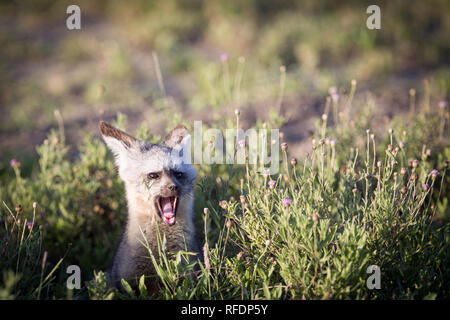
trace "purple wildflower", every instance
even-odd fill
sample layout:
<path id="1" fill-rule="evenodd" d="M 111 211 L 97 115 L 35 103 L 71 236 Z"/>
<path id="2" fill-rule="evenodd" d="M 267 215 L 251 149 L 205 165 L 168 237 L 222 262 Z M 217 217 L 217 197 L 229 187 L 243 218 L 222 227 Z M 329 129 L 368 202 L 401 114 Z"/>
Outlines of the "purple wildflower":
<path id="1" fill-rule="evenodd" d="M 288 198 L 283 198 L 285 199 L 282 199 L 283 206 L 285 207 L 289 207 L 292 202 L 292 199 Z"/>
<path id="2" fill-rule="evenodd" d="M 17 166 L 18 166 L 19 162 L 14 158 L 15 159 L 11 159 L 10 162 L 11 167 L 13 167 L 13 168 Z"/>
<path id="3" fill-rule="evenodd" d="M 433 169 L 430 173 L 433 179 L 437 177 L 439 175 L 439 171 L 437 169 Z"/>
<path id="4" fill-rule="evenodd" d="M 224 53 L 223 52 L 220 56 L 221 61 L 224 62 L 228 60 L 229 58 L 228 54 Z"/>
<path id="5" fill-rule="evenodd" d="M 447 102 L 445 101 L 440 101 L 439 104 L 438 103 L 440 109 L 444 109 L 447 105 Z"/>
<path id="6" fill-rule="evenodd" d="M 337 88 L 334 86 L 333 86 L 329 88 L 328 92 L 332 97 L 332 95 L 337 93 Z"/>
<path id="7" fill-rule="evenodd" d="M 274 180 L 270 180 L 268 183 L 269 187 L 272 189 L 275 187 L 276 183 L 276 181 Z"/>
<path id="8" fill-rule="evenodd" d="M 338 95 L 340 94 L 335 93 L 331 95 L 332 100 L 335 102 L 337 102 L 338 101 L 340 96 Z"/>

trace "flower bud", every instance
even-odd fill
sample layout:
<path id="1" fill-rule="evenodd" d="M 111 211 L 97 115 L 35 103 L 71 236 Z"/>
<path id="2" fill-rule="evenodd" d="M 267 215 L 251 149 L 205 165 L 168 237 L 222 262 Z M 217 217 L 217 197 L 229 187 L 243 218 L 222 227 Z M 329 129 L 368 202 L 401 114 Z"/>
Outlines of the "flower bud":
<path id="1" fill-rule="evenodd" d="M 328 92 L 331 96 L 332 95 L 337 93 L 337 88 L 334 86 L 333 86 L 329 88 Z"/>
<path id="2" fill-rule="evenodd" d="M 227 204 L 225 200 L 221 200 L 219 203 L 219 206 L 223 209 L 227 209 Z"/>
<path id="3" fill-rule="evenodd" d="M 319 215 L 317 213 L 313 213 L 312 217 L 312 221 L 317 222 L 319 219 Z"/>
<path id="4" fill-rule="evenodd" d="M 337 103 L 340 97 L 339 94 L 336 93 L 331 95 L 332 101 L 336 103 L 336 101 Z"/>
<path id="5" fill-rule="evenodd" d="M 289 207 L 292 202 L 292 199 L 288 198 L 283 198 L 285 199 L 282 199 L 283 206 L 285 207 Z"/>
<path id="6" fill-rule="evenodd" d="M 439 175 L 439 171 L 437 169 L 433 169 L 430 173 L 432 177 L 432 179 L 434 179 Z"/>

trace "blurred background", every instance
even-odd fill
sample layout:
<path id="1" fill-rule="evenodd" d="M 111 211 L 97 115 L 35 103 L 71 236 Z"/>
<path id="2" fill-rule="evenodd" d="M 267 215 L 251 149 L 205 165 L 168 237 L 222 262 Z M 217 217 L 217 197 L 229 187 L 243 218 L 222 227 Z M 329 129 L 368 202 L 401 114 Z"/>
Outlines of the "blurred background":
<path id="1" fill-rule="evenodd" d="M 410 88 L 415 88 L 420 100 L 425 77 L 433 83 L 433 108 L 442 100 L 446 100 L 450 85 L 450 2 L 446 0 L 422 1 L 353 1 L 233 0 L 221 1 L 201 0 L 179 1 L 39 1 L 1 1 L 0 6 L 0 151 L 1 174 L 13 157 L 21 161 L 23 170 L 31 170 L 30 164 L 36 157 L 35 146 L 43 141 L 50 129 L 57 126 L 55 110 L 61 112 L 69 145 L 77 142 L 82 132 L 91 131 L 98 135 L 98 119 L 113 119 L 119 111 L 126 114 L 131 133 L 142 122 L 146 122 L 152 133 L 162 134 L 177 122 L 199 120 L 210 123 L 229 115 L 237 108 L 242 109 L 243 127 L 249 127 L 258 119 L 267 119 L 270 109 L 280 110 L 287 120 L 282 129 L 294 155 L 301 157 L 310 146 L 309 138 L 314 127 L 313 120 L 322 114 L 329 88 L 334 85 L 340 94 L 348 93 L 352 78 L 358 81 L 358 95 L 373 95 L 377 100 L 377 110 L 381 122 L 408 109 Z M 70 31 L 66 27 L 66 7 L 72 4 L 80 5 L 82 29 Z M 375 3 L 381 7 L 381 30 L 366 29 L 367 7 Z"/>

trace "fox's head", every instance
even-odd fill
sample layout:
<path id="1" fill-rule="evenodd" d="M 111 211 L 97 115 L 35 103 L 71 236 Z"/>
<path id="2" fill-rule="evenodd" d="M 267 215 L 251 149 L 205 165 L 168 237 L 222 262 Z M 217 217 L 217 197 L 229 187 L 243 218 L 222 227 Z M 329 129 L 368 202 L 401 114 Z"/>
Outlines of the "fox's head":
<path id="1" fill-rule="evenodd" d="M 152 144 L 137 139 L 101 120 L 100 127 L 103 138 L 109 148 L 115 155 L 120 177 L 125 183 L 128 197 L 131 193 L 134 199 L 149 209 L 149 214 L 153 214 L 162 219 L 165 224 L 174 225 L 178 209 L 192 205 L 194 182 L 196 178 L 196 171 L 192 165 L 183 161 L 181 155 L 183 151 L 190 147 L 190 135 L 185 126 L 177 126 L 169 133 L 164 141 L 158 144 Z"/>

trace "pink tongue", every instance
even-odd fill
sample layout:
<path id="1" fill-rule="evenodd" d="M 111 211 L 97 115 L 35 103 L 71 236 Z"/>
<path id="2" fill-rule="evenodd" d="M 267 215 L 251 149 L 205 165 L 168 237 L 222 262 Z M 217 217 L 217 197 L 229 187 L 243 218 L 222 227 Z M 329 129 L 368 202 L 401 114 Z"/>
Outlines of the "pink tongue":
<path id="1" fill-rule="evenodd" d="M 171 198 L 167 197 L 169 198 L 162 198 L 161 201 L 161 207 L 164 214 L 164 215 L 169 214 L 174 214 L 174 208 L 172 207 L 172 203 Z"/>
<path id="2" fill-rule="evenodd" d="M 168 197 L 166 198 L 161 198 L 161 206 L 163 218 L 164 222 L 168 224 L 169 225 L 173 225 L 175 222 L 175 211 L 174 213 L 175 208 L 171 205 L 173 204 L 171 200 L 174 198 Z"/>

